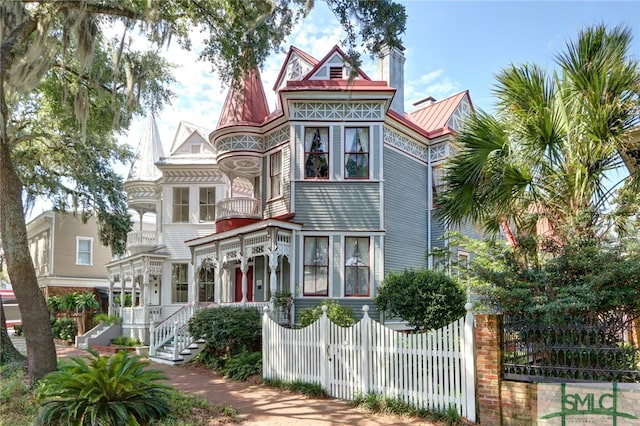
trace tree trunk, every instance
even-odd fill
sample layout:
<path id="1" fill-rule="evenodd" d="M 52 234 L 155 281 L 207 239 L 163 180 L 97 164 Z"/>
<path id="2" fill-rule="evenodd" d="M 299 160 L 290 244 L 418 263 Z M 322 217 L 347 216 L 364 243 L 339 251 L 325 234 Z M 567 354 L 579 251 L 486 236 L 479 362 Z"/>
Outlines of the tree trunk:
<path id="1" fill-rule="evenodd" d="M 0 131 L 0 233 L 9 276 L 20 310 L 27 349 L 27 360 L 29 379 L 32 384 L 57 368 L 57 360 L 46 301 L 39 288 L 28 246 L 28 241 L 22 201 L 23 186 L 12 163 L 10 148 L 5 126 Z M 6 117 L 5 110 L 2 117 Z"/>
<path id="2" fill-rule="evenodd" d="M 14 346 L 8 334 L 6 323 L 6 319 L 2 302 L 0 297 L 0 365 L 16 362 L 24 362 L 26 358 Z"/>

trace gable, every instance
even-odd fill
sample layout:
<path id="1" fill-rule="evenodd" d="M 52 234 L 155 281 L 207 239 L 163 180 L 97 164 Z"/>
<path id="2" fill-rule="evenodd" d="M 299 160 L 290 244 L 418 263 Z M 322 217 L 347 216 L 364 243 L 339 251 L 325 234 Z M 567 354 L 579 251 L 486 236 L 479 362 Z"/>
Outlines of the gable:
<path id="1" fill-rule="evenodd" d="M 180 122 L 173 141 L 172 143 L 170 155 L 196 155 L 203 152 L 214 152 L 213 147 L 208 143 L 207 136 L 209 131 L 205 129 L 189 123 L 184 122 Z M 201 147 L 197 151 L 195 146 Z"/>
<path id="2" fill-rule="evenodd" d="M 349 79 L 352 69 L 346 55 L 338 46 L 334 46 L 330 52 L 311 70 L 303 80 L 316 80 Z M 371 80 L 365 73 L 359 70 L 354 79 L 358 79 Z"/>
<path id="3" fill-rule="evenodd" d="M 468 96 L 465 96 L 460 102 L 454 110 L 446 124 L 448 127 L 457 132 L 460 132 L 462 129 L 464 121 L 468 118 L 471 112 L 472 108 Z"/>
<path id="4" fill-rule="evenodd" d="M 303 79 L 314 67 L 318 62 L 316 59 L 294 47 L 292 45 L 282 66 L 273 89 L 278 92 L 288 81 L 298 81 Z"/>

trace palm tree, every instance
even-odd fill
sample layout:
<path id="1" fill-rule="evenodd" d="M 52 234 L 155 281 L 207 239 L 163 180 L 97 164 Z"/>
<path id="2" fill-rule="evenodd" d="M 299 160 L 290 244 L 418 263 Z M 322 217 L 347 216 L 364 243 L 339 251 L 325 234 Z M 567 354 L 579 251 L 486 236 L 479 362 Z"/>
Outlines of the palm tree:
<path id="1" fill-rule="evenodd" d="M 575 239 L 592 238 L 600 235 L 616 187 L 607 181 L 608 172 L 624 165 L 622 160 L 630 146 L 630 130 L 638 125 L 639 114 L 640 76 L 639 62 L 627 57 L 632 35 L 628 28 L 616 27 L 610 30 L 601 25 L 588 28 L 580 33 L 577 41 L 568 43 L 565 51 L 556 56 L 558 71 L 552 75 L 537 65 L 510 66 L 499 73 L 494 91 L 497 98 L 496 115 L 480 111 L 471 116 L 457 138 L 458 151 L 446 168 L 443 177 L 445 188 L 439 198 L 440 213 L 452 226 L 470 219 L 488 231 L 496 232 L 502 230 L 514 244 L 521 235 L 543 235 L 552 246 L 562 246 Z M 638 170 L 631 168 L 627 185 L 638 184 Z"/>

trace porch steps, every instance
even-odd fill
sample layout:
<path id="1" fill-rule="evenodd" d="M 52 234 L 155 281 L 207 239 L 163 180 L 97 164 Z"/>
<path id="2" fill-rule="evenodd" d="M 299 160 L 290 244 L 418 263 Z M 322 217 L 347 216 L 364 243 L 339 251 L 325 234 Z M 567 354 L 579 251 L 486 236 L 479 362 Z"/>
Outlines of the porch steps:
<path id="1" fill-rule="evenodd" d="M 164 345 L 163 347 L 157 350 L 155 355 L 149 357 L 150 361 L 153 362 L 168 365 L 178 365 L 187 363 L 197 356 L 205 348 L 206 344 L 205 339 L 202 339 L 194 341 L 183 350 L 174 358 L 174 344 L 173 340 Z"/>

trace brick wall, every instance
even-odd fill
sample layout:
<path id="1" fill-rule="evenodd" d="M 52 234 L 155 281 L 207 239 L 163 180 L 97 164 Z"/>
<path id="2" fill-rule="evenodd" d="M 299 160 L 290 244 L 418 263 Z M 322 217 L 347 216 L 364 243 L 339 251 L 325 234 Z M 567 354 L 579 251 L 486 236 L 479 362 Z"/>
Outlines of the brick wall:
<path id="1" fill-rule="evenodd" d="M 478 419 L 480 424 L 493 426 L 501 424 L 501 389 L 500 385 L 501 375 L 501 333 L 502 317 L 498 315 L 492 315 L 478 314 L 476 318 L 476 364 L 477 386 Z"/>
<path id="2" fill-rule="evenodd" d="M 502 315 L 476 315 L 476 361 L 478 417 L 480 425 L 494 426 L 503 425 L 524 426 L 535 425 L 537 417 L 537 384 L 502 380 L 502 339 Z"/>

